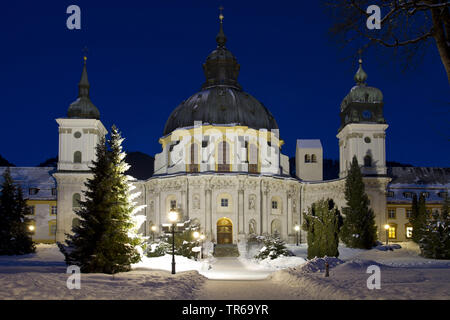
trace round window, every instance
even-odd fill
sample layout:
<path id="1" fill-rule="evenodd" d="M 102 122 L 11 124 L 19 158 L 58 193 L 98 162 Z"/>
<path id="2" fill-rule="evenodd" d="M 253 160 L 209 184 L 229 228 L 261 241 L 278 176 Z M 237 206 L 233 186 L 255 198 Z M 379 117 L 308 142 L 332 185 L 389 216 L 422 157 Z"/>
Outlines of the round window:
<path id="1" fill-rule="evenodd" d="M 78 131 L 74 133 L 74 137 L 78 139 L 79 138 L 81 137 L 81 132 Z"/>
<path id="2" fill-rule="evenodd" d="M 372 140 L 368 137 L 365 137 L 364 140 L 366 143 L 370 143 L 371 141 Z"/>

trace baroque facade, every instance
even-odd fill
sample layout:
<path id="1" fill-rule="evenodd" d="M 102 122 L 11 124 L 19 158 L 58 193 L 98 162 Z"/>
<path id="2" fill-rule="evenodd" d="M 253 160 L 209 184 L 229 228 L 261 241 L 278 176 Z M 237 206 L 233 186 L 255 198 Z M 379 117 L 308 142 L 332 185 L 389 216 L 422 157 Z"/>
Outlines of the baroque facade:
<path id="1" fill-rule="evenodd" d="M 314 202 L 323 198 L 332 198 L 340 208 L 345 205 L 344 193 L 345 179 L 351 158 L 356 155 L 361 165 L 367 192 L 375 214 L 380 240 L 385 240 L 384 224 L 388 223 L 386 193 L 391 178 L 387 175 L 385 143 L 387 125 L 383 117 L 383 97 L 380 90 L 366 85 L 367 75 L 360 65 L 355 77 L 356 84 L 340 105 L 341 126 L 338 131 L 340 151 L 340 172 L 338 180 L 322 181 L 323 150 L 319 140 L 298 140 L 296 156 L 296 176 L 290 176 L 289 158 L 281 152 L 283 141 L 276 121 L 268 109 L 256 99 L 244 91 L 238 81 L 240 66 L 232 53 L 225 46 L 227 39 L 223 31 L 223 16 L 221 16 L 219 33 L 216 38 L 217 48 L 209 54 L 203 67 L 206 80 L 200 91 L 182 102 L 172 113 L 167 121 L 160 142 L 163 151 L 155 156 L 155 168 L 152 178 L 134 182 L 141 194 L 138 201 L 146 206 L 142 213 L 147 217 L 141 231 L 148 236 L 153 225 L 159 233 L 169 224 L 168 216 L 169 210 L 176 209 L 182 218 L 198 224 L 208 240 L 221 244 L 236 243 L 252 234 L 279 234 L 285 241 L 294 242 L 296 237 L 294 226 L 302 223 L 302 213 Z M 58 211 L 56 241 L 64 241 L 65 233 L 70 233 L 73 225 L 79 223 L 75 214 L 83 194 L 84 182 L 90 175 L 88 167 L 95 156 L 94 147 L 107 133 L 100 120 L 100 113 L 88 96 L 90 88 L 85 61 L 79 86 L 79 98 L 69 106 L 67 117 L 57 119 L 59 126 L 59 162 L 54 176 L 57 182 L 57 203 Z M 307 240 L 301 231 L 301 241 Z"/>

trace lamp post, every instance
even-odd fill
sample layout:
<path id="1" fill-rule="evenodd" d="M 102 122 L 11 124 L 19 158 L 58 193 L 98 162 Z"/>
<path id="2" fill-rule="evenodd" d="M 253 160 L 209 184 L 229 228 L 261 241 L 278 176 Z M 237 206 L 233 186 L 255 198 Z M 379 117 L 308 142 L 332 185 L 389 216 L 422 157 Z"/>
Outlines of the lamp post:
<path id="1" fill-rule="evenodd" d="M 175 274 L 175 253 L 174 255 L 175 247 L 175 242 L 174 240 L 176 223 L 178 219 L 178 214 L 176 210 L 175 209 L 171 209 L 169 212 L 169 220 L 172 224 L 172 274 Z"/>
<path id="2" fill-rule="evenodd" d="M 295 225 L 294 230 L 295 228 L 296 233 L 296 237 L 297 241 L 296 245 L 299 246 L 299 235 L 300 227 L 299 225 Z"/>
<path id="3" fill-rule="evenodd" d="M 389 228 L 390 228 L 389 224 L 385 224 L 387 225 L 384 225 L 384 227 L 386 231 L 386 245 L 388 245 L 389 233 Z"/>
<path id="4" fill-rule="evenodd" d="M 157 230 L 157 229 L 156 225 L 152 225 L 151 228 L 152 235 L 152 239 L 153 243 L 155 239 L 155 233 Z"/>
<path id="5" fill-rule="evenodd" d="M 203 243 L 205 239 L 205 235 L 203 234 L 200 235 L 201 245 L 201 259 L 203 259 Z"/>

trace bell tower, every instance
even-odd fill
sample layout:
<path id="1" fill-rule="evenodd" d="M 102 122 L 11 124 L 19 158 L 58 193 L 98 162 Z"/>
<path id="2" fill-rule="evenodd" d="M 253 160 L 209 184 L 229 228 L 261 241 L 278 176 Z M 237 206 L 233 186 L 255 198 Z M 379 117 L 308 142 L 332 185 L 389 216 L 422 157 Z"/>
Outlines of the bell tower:
<path id="1" fill-rule="evenodd" d="M 79 201 L 84 199 L 83 191 L 85 190 L 85 181 L 92 176 L 89 166 L 95 158 L 95 152 L 96 146 L 107 133 L 107 132 L 100 120 L 100 114 L 98 110 L 91 101 L 89 96 L 90 86 L 88 79 L 86 62 L 87 58 L 84 56 L 84 63 L 81 77 L 78 87 L 78 98 L 69 107 L 67 113 L 67 117 L 55 119 L 59 126 L 59 147 L 57 171 L 53 174 L 57 182 L 57 224 L 56 241 L 65 242 L 65 234 L 71 233 L 73 227 L 79 223 L 79 218 L 76 213 L 80 206 Z"/>
<path id="2" fill-rule="evenodd" d="M 67 118 L 60 118 L 56 119 L 59 126 L 59 143 L 58 166 L 58 171 L 89 171 L 89 166 L 95 156 L 95 148 L 100 139 L 105 136 L 107 132 L 100 120 L 100 114 L 96 106 L 91 102 L 89 94 L 90 86 L 88 78 L 86 62 L 87 58 L 84 56 L 84 63 L 81 78 L 78 85 L 79 91 L 77 100 L 70 105 L 67 114 Z"/>
<path id="3" fill-rule="evenodd" d="M 356 84 L 342 101 L 341 105 L 340 116 L 341 124 L 338 133 L 340 156 L 340 171 L 339 176 L 342 178 L 347 175 L 353 156 L 356 156 L 362 172 L 365 176 L 375 176 L 386 175 L 385 132 L 388 127 L 383 115 L 383 97 L 382 93 L 378 88 L 366 86 L 367 75 L 362 66 L 362 60 L 360 57 L 359 62 L 359 68 L 354 77 Z"/>

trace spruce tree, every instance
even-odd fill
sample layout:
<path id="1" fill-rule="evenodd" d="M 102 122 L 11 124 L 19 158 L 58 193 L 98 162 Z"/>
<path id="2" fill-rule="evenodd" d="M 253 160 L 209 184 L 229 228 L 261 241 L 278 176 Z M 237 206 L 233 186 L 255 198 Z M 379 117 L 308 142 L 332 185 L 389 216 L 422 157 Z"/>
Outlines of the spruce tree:
<path id="1" fill-rule="evenodd" d="M 342 218 L 339 211 L 336 207 L 333 200 L 329 199 L 323 199 L 316 202 L 308 209 L 308 213 L 304 213 L 304 220 L 303 229 L 307 231 L 308 253 L 308 259 L 319 257 L 329 256 L 338 257 L 339 255 L 338 247 L 339 241 L 339 232 L 342 225 Z"/>
<path id="2" fill-rule="evenodd" d="M 340 236 L 342 240 L 348 247 L 353 248 L 370 249 L 376 244 L 377 236 L 377 231 L 375 221 L 375 216 L 373 210 L 369 206 L 370 202 L 366 193 L 362 175 L 356 156 L 354 156 L 351 165 L 345 184 L 345 196 L 347 207 L 343 208 L 344 222 Z"/>
<path id="3" fill-rule="evenodd" d="M 285 242 L 278 236 L 280 235 L 272 235 L 274 236 L 269 236 L 264 239 L 264 246 L 260 251 L 255 257 L 257 259 L 264 259 L 268 258 L 272 259 L 272 260 L 282 256 L 289 256 L 292 254 L 287 250 Z"/>
<path id="4" fill-rule="evenodd" d="M 124 160 L 126 154 L 122 152 L 122 139 L 115 125 L 111 130 L 111 136 L 108 142 L 109 150 L 106 146 L 104 139 L 96 146 L 96 159 L 91 168 L 93 176 L 85 184 L 87 189 L 84 193 L 85 200 L 80 202 L 80 210 L 76 213 L 80 218 L 80 225 L 73 228 L 73 235 L 67 235 L 67 246 L 58 244 L 66 259 L 68 265 L 74 264 L 79 266 L 82 272 L 89 273 L 105 273 L 112 274 L 131 270 L 131 264 L 139 261 L 141 257 L 136 247 L 141 244 L 139 238 L 133 235 L 133 229 L 136 227 L 133 222 L 133 215 L 135 208 L 130 200 L 130 187 L 128 183 L 128 178 L 124 173 L 129 167 Z"/>
<path id="5" fill-rule="evenodd" d="M 417 202 L 417 196 L 418 195 L 414 194 L 412 204 L 412 214 L 410 220 L 413 229 L 412 232 L 412 240 L 419 244 L 422 237 L 422 232 L 426 226 L 427 222 L 427 218 L 428 219 L 432 217 L 427 217 L 426 206 L 425 198 L 423 194 L 421 194 Z"/>
<path id="6" fill-rule="evenodd" d="M 445 198 L 441 214 L 437 211 L 433 212 L 432 216 L 426 220 L 425 225 L 420 229 L 421 238 L 419 242 L 419 246 L 421 250 L 421 255 L 427 258 L 440 259 L 450 259 L 450 226 L 449 203 L 448 197 Z"/>
<path id="7" fill-rule="evenodd" d="M 0 255 L 17 255 L 31 253 L 35 251 L 35 246 L 32 240 L 30 231 L 28 229 L 28 225 L 29 221 L 27 217 L 30 213 L 22 192 L 21 188 L 15 186 L 8 167 L 3 174 L 3 178 L 4 180 L 1 188 L 0 203 Z"/>

